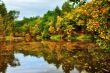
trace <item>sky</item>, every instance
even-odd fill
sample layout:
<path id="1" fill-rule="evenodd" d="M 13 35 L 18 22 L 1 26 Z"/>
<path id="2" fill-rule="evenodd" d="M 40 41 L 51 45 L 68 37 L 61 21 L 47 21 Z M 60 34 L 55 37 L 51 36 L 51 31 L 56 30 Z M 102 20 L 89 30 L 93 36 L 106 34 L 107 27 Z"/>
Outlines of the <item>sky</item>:
<path id="1" fill-rule="evenodd" d="M 67 0 L 2 0 L 5 4 L 7 9 L 9 10 L 13 10 L 20 11 L 20 14 L 18 18 L 19 20 L 23 18 L 24 17 L 28 17 L 39 16 L 43 16 L 43 14 L 45 14 L 48 10 L 52 10 L 55 9 L 56 6 L 59 6 L 61 9 L 62 4 Z"/>

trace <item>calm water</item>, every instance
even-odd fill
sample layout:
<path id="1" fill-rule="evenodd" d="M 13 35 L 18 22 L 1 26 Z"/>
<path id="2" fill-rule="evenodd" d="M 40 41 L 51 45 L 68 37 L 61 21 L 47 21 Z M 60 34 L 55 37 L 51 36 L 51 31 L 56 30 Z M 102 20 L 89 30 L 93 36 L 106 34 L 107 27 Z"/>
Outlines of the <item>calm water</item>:
<path id="1" fill-rule="evenodd" d="M 69 43 L 53 42 L 35 42 L 27 43 L 21 42 L 23 43 L 6 44 L 5 48 L 1 48 L 0 53 L 0 73 L 110 73 L 110 52 L 106 50 L 92 49 L 87 48 L 85 49 L 79 48 L 75 48 L 73 45 L 76 43 Z"/>

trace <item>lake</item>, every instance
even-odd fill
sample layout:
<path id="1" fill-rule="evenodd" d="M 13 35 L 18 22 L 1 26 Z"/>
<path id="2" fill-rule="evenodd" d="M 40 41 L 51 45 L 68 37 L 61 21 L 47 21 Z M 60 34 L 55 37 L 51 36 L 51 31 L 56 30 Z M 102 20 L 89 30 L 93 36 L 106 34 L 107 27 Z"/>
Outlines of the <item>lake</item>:
<path id="1" fill-rule="evenodd" d="M 110 51 L 106 50 L 103 49 L 103 50 L 97 48 L 97 46 L 92 43 L 87 43 L 83 44 L 80 42 L 58 42 L 46 41 L 42 41 L 40 42 L 25 42 L 9 43 L 5 43 L 5 45 L 1 45 L 0 56 L 0 73 L 110 73 Z M 86 47 L 88 48 L 85 48 Z"/>

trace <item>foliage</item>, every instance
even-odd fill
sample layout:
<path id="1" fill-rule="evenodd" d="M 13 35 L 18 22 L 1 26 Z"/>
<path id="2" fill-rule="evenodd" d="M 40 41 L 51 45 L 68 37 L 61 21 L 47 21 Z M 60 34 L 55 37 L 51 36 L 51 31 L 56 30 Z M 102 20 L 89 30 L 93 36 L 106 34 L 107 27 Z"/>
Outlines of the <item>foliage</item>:
<path id="1" fill-rule="evenodd" d="M 76 40 L 85 41 L 87 41 L 91 39 L 93 37 L 90 35 L 81 35 L 77 37 L 76 36 Z"/>
<path id="2" fill-rule="evenodd" d="M 109 6 L 110 1 L 108 0 L 93 0 L 90 2 L 85 1 L 87 0 L 68 0 L 62 5 L 62 9 L 61 10 L 58 6 L 53 10 L 48 10 L 47 13 L 45 13 L 43 17 L 39 17 L 39 16 L 27 18 L 26 17 L 22 20 L 20 21 L 16 21 L 16 24 L 14 25 L 15 29 L 14 28 L 15 33 L 18 33 L 29 34 L 30 38 L 35 38 L 36 40 L 36 36 L 40 36 L 43 39 L 54 39 L 56 40 L 60 38 L 61 37 L 61 39 L 65 39 L 65 38 L 69 41 L 75 39 L 82 40 L 82 39 L 86 40 L 91 39 L 91 35 L 93 37 L 97 40 L 100 38 L 100 40 L 107 40 L 104 42 L 106 42 L 110 41 L 110 4 Z M 13 21 L 16 17 L 16 10 L 15 12 L 13 11 L 7 12 L 7 11 L 4 4 L 3 4 L 0 6 L 3 11 L 0 12 L 1 14 L 1 19 L 4 19 L 4 23 L 3 23 L 7 29 L 10 29 L 6 27 L 11 25 L 12 27 L 11 23 L 12 25 L 14 21 Z M 98 43 L 100 42 L 102 41 L 98 41 Z M 93 36 L 98 36 L 96 37 Z M 73 4 L 73 8 L 72 6 Z M 4 13 L 5 11 L 5 15 Z M 61 36 L 59 36 L 60 34 Z M 89 36 L 90 34 L 90 38 Z M 74 35 L 74 39 L 73 37 Z M 82 35 L 79 35 L 80 34 Z M 78 35 L 80 36 L 77 36 Z"/>
<path id="3" fill-rule="evenodd" d="M 69 0 L 71 3 L 72 1 L 73 7 L 78 7 L 85 4 L 87 1 L 88 0 Z"/>
<path id="4" fill-rule="evenodd" d="M 72 7 L 69 3 L 68 1 L 64 3 L 62 7 L 62 11 L 65 12 L 70 12 Z"/>
<path id="5" fill-rule="evenodd" d="M 52 40 L 56 41 L 60 41 L 62 39 L 62 35 L 53 35 L 49 38 Z"/>
<path id="6" fill-rule="evenodd" d="M 37 35 L 36 38 L 36 40 L 42 40 L 42 36 Z"/>
<path id="7" fill-rule="evenodd" d="M 101 49 L 108 49 L 109 51 L 110 48 L 110 44 L 109 46 L 110 42 L 110 41 L 106 40 L 103 40 L 98 38 L 96 41 L 98 45 L 99 45 Z"/>
<path id="8" fill-rule="evenodd" d="M 65 38 L 68 42 L 69 41 L 75 40 L 75 36 L 71 35 L 69 35 Z"/>
<path id="9" fill-rule="evenodd" d="M 110 40 L 109 34 L 110 36 L 109 30 L 110 32 L 109 26 L 110 22 L 109 18 L 110 20 L 109 15 L 110 17 L 109 12 L 110 14 L 109 0 L 108 2 L 100 0 L 99 1 L 95 0 L 94 1 L 87 3 L 86 4 L 81 6 L 74 9 L 68 13 L 65 12 L 64 16 L 62 17 L 58 17 L 58 21 L 59 20 L 57 25 L 60 25 L 61 28 L 57 28 L 61 30 L 62 28 L 62 30 L 67 29 L 65 28 L 69 26 L 67 25 L 72 25 L 73 27 L 71 28 L 79 29 L 79 25 L 80 26 L 80 30 L 85 32 L 85 31 L 93 34 L 94 35 L 99 35 L 97 36 L 105 40 Z"/>
<path id="10" fill-rule="evenodd" d="M 4 17 L 7 13 L 7 11 L 5 5 L 5 4 L 0 1 L 0 16 Z"/>
<path id="11" fill-rule="evenodd" d="M 18 11 L 13 10 L 7 11 L 7 10 L 4 3 L 1 1 L 0 2 L 0 17 L 2 18 L 0 26 L 1 29 L 0 32 L 1 33 L 3 38 L 2 41 L 5 41 L 6 34 L 10 34 L 10 38 L 13 37 L 13 32 L 14 34 L 13 30 L 14 32 L 14 26 L 15 22 L 14 22 L 17 17 L 18 17 L 19 13 Z M 12 40 L 12 39 L 11 38 L 11 40 Z"/>

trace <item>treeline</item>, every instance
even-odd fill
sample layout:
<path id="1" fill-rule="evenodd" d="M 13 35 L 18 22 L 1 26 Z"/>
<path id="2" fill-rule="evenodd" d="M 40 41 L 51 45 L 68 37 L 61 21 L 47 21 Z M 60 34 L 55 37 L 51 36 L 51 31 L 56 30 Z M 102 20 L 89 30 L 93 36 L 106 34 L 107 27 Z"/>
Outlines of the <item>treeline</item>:
<path id="1" fill-rule="evenodd" d="M 88 38 L 93 40 L 94 39 L 98 44 L 104 48 L 108 48 L 110 43 L 110 3 L 109 5 L 110 1 L 108 0 L 93 0 L 90 2 L 85 1 L 87 0 L 67 0 L 63 5 L 61 9 L 57 6 L 54 10 L 50 11 L 50 9 L 43 17 L 35 16 L 37 17 L 26 18 L 26 16 L 23 20 L 19 21 L 16 21 L 13 30 L 14 36 L 20 36 L 28 38 L 27 40 L 30 41 L 34 39 L 35 40 L 49 40 L 47 39 L 56 40 L 66 40 L 68 41 L 77 39 L 77 37 L 79 36 L 81 38 L 78 38 L 78 39 L 83 38 L 84 39 L 88 39 Z M 4 10 L 0 11 L 1 12 Z M 3 14 L 6 15 L 8 14 Z M 9 21 L 8 23 L 10 23 Z M 3 16 L 2 17 L 3 19 Z"/>
<path id="2" fill-rule="evenodd" d="M 83 5 L 87 2 L 85 1 L 66 1 L 62 6 L 61 10 L 58 6 L 53 10 L 51 11 L 49 10 L 46 14 L 45 13 L 43 17 L 39 17 L 39 16 L 28 18 L 24 17 L 24 19 L 20 21 L 16 21 L 15 30 L 15 36 L 29 36 L 30 40 L 33 40 L 30 38 L 33 38 L 37 40 L 47 39 L 56 40 L 61 40 L 61 39 L 66 40 L 70 40 L 74 39 L 71 37 L 75 35 L 74 34 L 77 32 L 75 31 L 82 32 L 83 32 L 82 29 L 83 28 L 78 25 L 75 25 L 75 23 L 67 20 L 67 21 L 71 23 L 67 23 L 69 24 L 63 23 L 61 22 L 63 17 L 64 18 L 68 15 L 65 15 L 71 12 L 82 5 Z"/>

